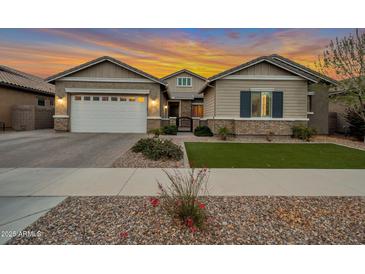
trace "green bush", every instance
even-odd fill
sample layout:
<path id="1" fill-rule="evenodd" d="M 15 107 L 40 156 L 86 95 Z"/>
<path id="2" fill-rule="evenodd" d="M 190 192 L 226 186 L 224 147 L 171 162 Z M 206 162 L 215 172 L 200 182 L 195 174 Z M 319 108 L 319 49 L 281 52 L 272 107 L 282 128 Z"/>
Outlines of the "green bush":
<path id="1" fill-rule="evenodd" d="M 309 127 L 302 125 L 292 126 L 292 137 L 295 138 L 301 139 L 306 141 L 310 141 L 311 137 L 315 134 L 316 134 L 316 130 L 310 127 Z"/>
<path id="2" fill-rule="evenodd" d="M 220 127 L 218 131 L 218 136 L 219 136 L 221 140 L 227 140 L 228 136 L 229 136 L 233 135 L 230 130 L 226 127 Z"/>
<path id="3" fill-rule="evenodd" d="M 151 129 L 149 132 L 149 133 L 154 135 L 155 139 L 156 138 L 160 137 L 158 136 L 161 135 L 162 131 L 160 128 L 154 128 L 156 129 Z"/>
<path id="4" fill-rule="evenodd" d="M 194 133 L 195 136 L 213 136 L 213 134 L 209 127 L 207 126 L 199 126 L 195 128 Z"/>
<path id="5" fill-rule="evenodd" d="M 132 147 L 132 151 L 137 153 L 140 152 L 146 157 L 152 160 L 158 160 L 162 159 L 171 160 L 179 160 L 183 158 L 183 153 L 180 146 L 176 145 L 170 140 L 165 140 L 157 138 L 142 138 Z"/>
<path id="6" fill-rule="evenodd" d="M 161 128 L 161 132 L 166 135 L 177 135 L 177 126 L 173 125 L 167 125 L 169 126 L 165 126 Z"/>
<path id="7" fill-rule="evenodd" d="M 365 132 L 365 122 L 357 112 L 352 109 L 348 109 L 346 112 L 346 117 L 345 115 L 346 120 L 349 124 L 349 130 L 350 135 L 355 137 L 360 140 L 364 140 Z"/>

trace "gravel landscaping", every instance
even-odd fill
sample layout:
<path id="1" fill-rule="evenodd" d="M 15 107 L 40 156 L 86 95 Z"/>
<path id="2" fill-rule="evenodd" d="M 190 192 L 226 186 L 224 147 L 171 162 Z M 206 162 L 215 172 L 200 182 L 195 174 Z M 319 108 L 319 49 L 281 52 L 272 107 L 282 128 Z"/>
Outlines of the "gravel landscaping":
<path id="1" fill-rule="evenodd" d="M 134 153 L 133 151 L 129 150 L 114 162 L 112 167 L 117 168 L 179 168 L 184 166 L 183 161 L 183 159 L 178 161 L 170 160 L 152 160 L 147 158 L 141 153 Z"/>
<path id="2" fill-rule="evenodd" d="M 7 244 L 365 244 L 365 198 L 359 197 L 256 197 L 252 196 L 238 197 L 212 197 L 202 198 L 206 205 L 209 215 L 209 221 L 205 230 L 192 233 L 185 226 L 167 216 L 160 206 L 155 208 L 150 205 L 149 197 L 135 197 L 107 196 L 105 197 L 69 197 L 25 230 L 32 231 L 40 231 L 40 237 L 20 237 L 14 238 Z"/>

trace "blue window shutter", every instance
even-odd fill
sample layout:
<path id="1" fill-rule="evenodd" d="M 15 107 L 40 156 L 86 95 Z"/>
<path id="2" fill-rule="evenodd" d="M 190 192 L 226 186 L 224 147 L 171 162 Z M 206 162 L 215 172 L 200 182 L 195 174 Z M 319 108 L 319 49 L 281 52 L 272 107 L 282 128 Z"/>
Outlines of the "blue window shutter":
<path id="1" fill-rule="evenodd" d="M 283 92 L 279 91 L 275 91 L 274 93 L 273 91 L 273 99 L 272 116 L 274 118 L 282 118 L 283 116 Z"/>
<path id="2" fill-rule="evenodd" d="M 247 118 L 251 117 L 251 92 L 249 91 L 241 91 L 240 96 L 240 117 L 247 117 Z"/>

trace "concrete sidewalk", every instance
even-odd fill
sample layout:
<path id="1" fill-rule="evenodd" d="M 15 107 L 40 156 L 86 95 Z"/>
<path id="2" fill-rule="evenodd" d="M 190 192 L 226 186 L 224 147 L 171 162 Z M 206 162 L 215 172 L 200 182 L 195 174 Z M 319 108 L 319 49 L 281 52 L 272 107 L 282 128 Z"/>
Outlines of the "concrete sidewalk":
<path id="1" fill-rule="evenodd" d="M 139 195 L 156 195 L 158 191 L 156 181 L 159 180 L 163 184 L 168 183 L 166 176 L 161 169 L 155 168 L 12 168 L 0 168 L 0 196 L 73 196 L 116 195 L 134 196 Z M 365 196 L 365 169 L 359 170 L 297 169 L 211 169 L 209 179 L 209 195 L 267 195 L 272 196 L 276 195 L 285 196 Z"/>

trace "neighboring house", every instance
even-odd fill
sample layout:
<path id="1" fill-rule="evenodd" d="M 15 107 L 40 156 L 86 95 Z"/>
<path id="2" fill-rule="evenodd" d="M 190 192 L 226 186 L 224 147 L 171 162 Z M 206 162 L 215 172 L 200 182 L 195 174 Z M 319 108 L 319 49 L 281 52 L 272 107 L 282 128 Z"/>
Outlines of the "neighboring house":
<path id="1" fill-rule="evenodd" d="M 201 89 L 206 85 L 207 79 L 197 74 L 185 69 L 183 69 L 162 78 L 162 79 L 167 85 L 167 90 L 168 96 L 167 107 L 163 113 L 162 117 L 166 118 L 173 117 L 203 117 L 204 112 L 203 109 L 203 94 L 199 93 Z"/>
<path id="2" fill-rule="evenodd" d="M 14 121 L 14 111 L 15 115 L 26 112 L 33 112 L 32 117 L 28 116 L 23 120 L 31 121 L 27 118 L 31 118 L 33 126 L 24 125 L 25 129 L 33 129 L 37 127 L 34 124 L 34 109 L 32 106 L 50 107 L 54 110 L 54 98 L 55 94 L 54 85 L 48 83 L 38 77 L 4 66 L 0 65 L 0 122 L 5 124 L 6 129 L 14 127 L 17 129 L 17 125 L 13 125 L 12 120 Z M 40 126 L 45 125 L 53 124 L 52 115 L 48 115 L 50 124 L 42 122 Z M 16 112 L 15 108 L 19 106 L 25 106 L 28 108 Z M 41 114 L 43 120 L 43 114 Z M 25 117 L 21 117 L 22 120 Z M 16 122 L 20 121 L 16 119 Z"/>
<path id="3" fill-rule="evenodd" d="M 334 80 L 290 60 L 277 55 L 271 55 L 258 58 L 218 74 L 210 78 L 208 83 L 201 91 L 204 95 L 204 118 L 209 127 L 216 133 L 220 127 L 227 127 L 234 133 L 240 135 L 248 134 L 261 135 L 272 133 L 278 135 L 291 135 L 291 126 L 301 124 L 308 125 L 315 128 L 319 134 L 328 134 L 328 89 L 330 84 L 337 84 Z"/>
<path id="4" fill-rule="evenodd" d="M 108 56 L 104 56 L 50 77 L 46 80 L 56 85 L 56 102 L 55 129 L 76 132 L 133 132 L 144 133 L 148 130 L 169 124 L 175 124 L 178 117 L 193 117 L 194 126 L 207 123 L 216 134 L 220 126 L 226 126 L 237 134 L 268 134 L 291 135 L 291 127 L 296 124 L 307 124 L 317 129 L 320 134 L 328 134 L 328 86 L 337 82 L 294 62 L 277 55 L 272 55 L 259 58 L 218 74 L 208 79 L 187 70 L 179 71 L 160 79 Z"/>

